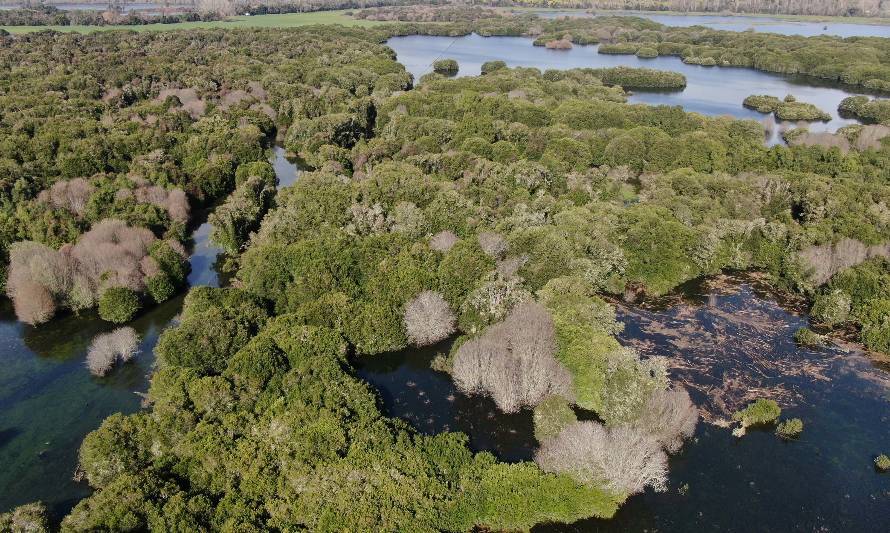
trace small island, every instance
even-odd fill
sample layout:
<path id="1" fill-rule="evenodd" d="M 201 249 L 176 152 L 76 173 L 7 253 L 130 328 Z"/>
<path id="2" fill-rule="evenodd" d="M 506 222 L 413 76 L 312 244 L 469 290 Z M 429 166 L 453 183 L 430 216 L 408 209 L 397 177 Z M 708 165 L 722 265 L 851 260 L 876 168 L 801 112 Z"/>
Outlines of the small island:
<path id="1" fill-rule="evenodd" d="M 744 107 L 755 110 L 762 113 L 773 113 L 778 120 L 793 121 L 828 121 L 832 119 L 831 115 L 821 110 L 813 104 L 797 101 L 794 96 L 788 95 L 782 100 L 776 97 L 767 95 L 750 95 L 743 102 Z"/>

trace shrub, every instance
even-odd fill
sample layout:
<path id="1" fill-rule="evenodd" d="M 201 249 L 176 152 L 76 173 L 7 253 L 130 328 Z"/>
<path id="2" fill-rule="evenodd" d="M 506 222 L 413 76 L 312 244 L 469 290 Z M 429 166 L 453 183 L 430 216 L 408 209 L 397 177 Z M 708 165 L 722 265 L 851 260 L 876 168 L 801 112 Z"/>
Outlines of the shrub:
<path id="1" fill-rule="evenodd" d="M 404 313 L 404 322 L 409 342 L 417 346 L 425 346 L 434 344 L 450 336 L 455 330 L 455 316 L 447 302 L 440 294 L 432 291 L 425 291 L 419 294 L 406 305 Z"/>
<path id="2" fill-rule="evenodd" d="M 671 390 L 658 390 L 653 393 L 643 410 L 639 419 L 635 421 L 633 425 L 652 435 L 668 453 L 677 453 L 681 448 L 684 441 L 694 435 L 699 416 L 698 410 L 691 400 L 688 393 L 683 388 Z"/>
<path id="3" fill-rule="evenodd" d="M 883 472 L 890 471 L 890 458 L 886 454 L 882 454 L 877 457 L 874 460 L 875 467 L 879 470 Z"/>
<path id="4" fill-rule="evenodd" d="M 811 310 L 811 316 L 819 322 L 829 326 L 833 326 L 844 322 L 848 319 L 850 314 L 852 301 L 850 296 L 846 292 L 837 289 L 817 296 Z"/>
<path id="5" fill-rule="evenodd" d="M 866 302 L 859 313 L 862 326 L 861 337 L 864 344 L 870 349 L 890 353 L 890 299 L 886 298 L 876 298 Z"/>
<path id="6" fill-rule="evenodd" d="M 506 252 L 508 248 L 507 242 L 501 234 L 494 232 L 482 232 L 477 235 L 477 239 L 481 248 L 486 254 L 495 259 L 501 259 Z"/>
<path id="7" fill-rule="evenodd" d="M 534 407 L 551 395 L 561 395 L 567 398 L 572 398 L 572 376 L 554 357 L 556 347 L 553 323 L 549 314 L 540 304 L 529 302 L 518 305 L 504 321 L 489 327 L 478 337 L 465 342 L 457 351 L 453 367 L 453 376 L 458 387 L 467 394 L 489 394 L 504 413 L 515 412 L 524 407 Z"/>
<path id="8" fill-rule="evenodd" d="M 658 52 L 655 48 L 649 47 L 641 47 L 636 51 L 636 56 L 640 58 L 653 58 L 658 57 Z"/>
<path id="9" fill-rule="evenodd" d="M 559 396 L 551 396 L 535 407 L 533 417 L 535 438 L 540 443 L 544 443 L 545 441 L 558 435 L 567 427 L 577 421 L 577 417 L 566 399 Z"/>
<path id="10" fill-rule="evenodd" d="M 458 62 L 453 59 L 442 59 L 434 62 L 433 65 L 433 71 L 438 74 L 450 76 L 457 74 L 459 67 Z"/>
<path id="11" fill-rule="evenodd" d="M 432 236 L 429 243 L 431 249 L 440 252 L 446 252 L 450 250 L 458 240 L 458 238 L 452 231 L 444 230 Z"/>
<path id="12" fill-rule="evenodd" d="M 792 439 L 797 437 L 803 432 L 803 423 L 801 419 L 797 418 L 789 419 L 782 422 L 777 426 L 776 433 L 779 436 L 784 439 Z"/>
<path id="13" fill-rule="evenodd" d="M 8 512 L 0 514 L 0 531 L 12 533 L 47 533 L 51 530 L 48 519 L 46 506 L 40 502 L 22 505 L 17 507 Z"/>
<path id="14" fill-rule="evenodd" d="M 642 492 L 648 486 L 657 491 L 666 491 L 668 457 L 655 439 L 640 429 L 628 426 L 607 427 L 595 422 L 576 422 L 565 429 L 557 436 L 546 441 L 535 455 L 535 461 L 544 471 L 567 474 L 584 484 L 595 486 L 604 483 L 607 488 L 621 494 L 630 495 Z"/>
<path id="15" fill-rule="evenodd" d="M 762 425 L 774 423 L 778 419 L 781 414 L 781 409 L 774 400 L 761 398 L 756 400 L 743 409 L 738 411 L 733 414 L 733 420 L 740 422 L 743 428 L 758 425 Z"/>
<path id="16" fill-rule="evenodd" d="M 825 337 L 814 332 L 810 328 L 803 327 L 796 330 L 793 336 L 796 343 L 801 346 L 808 347 L 815 347 L 822 346 L 825 342 Z"/>
<path id="17" fill-rule="evenodd" d="M 507 67 L 507 65 L 504 61 L 498 60 L 488 61 L 483 63 L 481 67 L 481 74 L 485 75 Z"/>
<path id="18" fill-rule="evenodd" d="M 119 324 L 128 322 L 134 317 L 141 307 L 139 296 L 135 291 L 124 287 L 112 287 L 105 290 L 99 299 L 99 316 L 104 320 Z"/>
<path id="19" fill-rule="evenodd" d="M 139 338 L 134 329 L 129 327 L 123 327 L 104 334 L 100 334 L 94 337 L 87 353 L 86 364 L 91 373 L 101 377 L 108 373 L 115 364 L 128 362 L 138 354 Z"/>

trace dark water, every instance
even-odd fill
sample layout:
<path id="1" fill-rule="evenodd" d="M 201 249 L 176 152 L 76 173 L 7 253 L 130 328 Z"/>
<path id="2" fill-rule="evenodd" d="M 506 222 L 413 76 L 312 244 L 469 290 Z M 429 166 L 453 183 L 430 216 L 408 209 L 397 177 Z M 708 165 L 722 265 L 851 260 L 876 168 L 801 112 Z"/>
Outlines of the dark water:
<path id="1" fill-rule="evenodd" d="M 442 58 L 452 58 L 458 61 L 460 69 L 457 76 L 479 76 L 482 63 L 492 60 L 502 60 L 512 67 L 531 67 L 542 69 L 596 68 L 622 66 L 649 68 L 682 73 L 687 77 L 687 88 L 672 92 L 650 92 L 638 91 L 630 96 L 629 102 L 656 105 L 678 105 L 689 111 L 713 116 L 728 115 L 742 119 L 764 120 L 768 115 L 744 108 L 741 104 L 746 97 L 753 94 L 767 94 L 782 98 L 792 93 L 798 100 L 814 104 L 832 116 L 832 121 L 806 123 L 811 131 L 834 131 L 843 126 L 857 123 L 857 121 L 840 117 L 837 111 L 838 104 L 846 97 L 861 93 L 816 78 L 787 76 L 743 68 L 721 67 L 708 67 L 684 64 L 679 57 L 662 57 L 642 59 L 632 55 L 613 55 L 597 53 L 598 46 L 576 46 L 569 50 L 554 50 L 533 46 L 531 39 L 519 37 L 483 37 L 475 34 L 463 37 L 413 36 L 391 38 L 387 43 L 397 54 L 398 59 L 416 79 L 432 70 L 432 62 Z M 771 143 L 780 142 L 779 128 L 775 128 Z M 779 123 L 785 127 L 792 127 L 796 123 Z"/>
<path id="2" fill-rule="evenodd" d="M 130 324 L 141 337 L 141 353 L 133 362 L 116 369 L 104 378 L 93 377 L 85 367 L 86 350 L 95 334 L 114 330 L 115 326 L 100 320 L 94 312 L 65 316 L 35 328 L 17 322 L 8 298 L 0 300 L 0 513 L 18 505 L 37 500 L 44 501 L 58 519 L 90 491 L 85 484 L 75 483 L 72 478 L 80 444 L 86 434 L 99 426 L 102 420 L 115 412 L 132 413 L 140 408 L 141 398 L 137 393 L 146 391 L 154 360 L 153 349 L 158 337 L 180 311 L 184 296 L 180 295 L 164 304 L 150 308 Z M 219 287 L 221 278 L 215 267 L 220 251 L 209 242 L 210 225 L 204 222 L 193 233 L 194 245 L 189 259 L 192 270 L 188 280 L 190 286 L 206 285 Z M 284 149 L 275 147 L 273 164 L 282 187 L 292 184 L 298 175 L 297 167 L 285 158 Z"/>
<path id="3" fill-rule="evenodd" d="M 530 460 L 537 445 L 533 432 L 532 413 L 529 409 L 510 415 L 501 413 L 490 398 L 477 396 L 469 397 L 457 390 L 448 373 L 431 370 L 430 363 L 438 353 L 447 353 L 450 348 L 450 341 L 424 349 L 412 349 L 384 355 L 362 358 L 357 363 L 357 374 L 378 389 L 387 413 L 408 420 L 416 428 L 426 434 L 435 434 L 444 431 L 458 431 L 469 435 L 472 449 L 492 451 L 504 460 L 513 461 Z"/>
<path id="4" fill-rule="evenodd" d="M 669 357 L 673 381 L 685 384 L 706 420 L 718 421 L 753 397 L 770 396 L 780 401 L 784 418 L 799 417 L 805 422 L 802 437 L 789 443 L 778 438 L 771 428 L 750 431 L 740 439 L 732 436 L 730 429 L 710 423 L 700 422 L 695 438 L 671 462 L 669 489 L 664 493 L 649 492 L 629 499 L 612 520 L 589 520 L 570 525 L 544 525 L 538 531 L 838 531 L 890 531 L 890 475 L 876 473 L 872 458 L 890 449 L 890 376 L 863 356 L 834 347 L 814 350 L 797 348 L 791 336 L 796 329 L 807 324 L 807 318 L 752 278 L 722 278 L 689 284 L 673 298 L 651 308 L 619 308 L 619 318 L 626 326 L 621 342 L 637 347 L 644 355 Z M 468 432 L 474 448 L 491 450 L 507 461 L 527 454 L 511 454 L 517 443 L 534 443 L 530 424 L 520 424 L 496 412 L 481 424 L 479 403 L 461 401 L 447 375 L 428 369 L 429 353 L 406 352 L 361 362 L 358 373 L 380 390 L 385 408 L 393 415 L 403 416 L 425 433 L 446 429 Z"/>
<path id="5" fill-rule="evenodd" d="M 869 37 L 890 37 L 890 25 L 840 22 L 789 20 L 766 16 L 734 15 L 708 15 L 698 14 L 692 15 L 629 11 L 625 12 L 615 12 L 603 11 L 598 14 L 602 16 L 622 15 L 643 17 L 668 26 L 682 27 L 701 26 L 717 30 L 742 32 L 750 31 L 788 35 L 811 36 L 827 35 L 831 36 L 848 37 L 862 36 Z M 592 17 L 597 15 L 589 12 L 574 10 L 576 11 L 534 11 L 539 17 L 551 19 L 562 17 Z"/>

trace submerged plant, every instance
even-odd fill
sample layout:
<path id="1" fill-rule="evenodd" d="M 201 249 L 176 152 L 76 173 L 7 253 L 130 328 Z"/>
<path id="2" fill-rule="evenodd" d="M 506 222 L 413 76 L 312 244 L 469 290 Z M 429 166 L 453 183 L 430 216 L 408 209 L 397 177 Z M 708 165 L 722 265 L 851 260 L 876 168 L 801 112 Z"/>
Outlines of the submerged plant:
<path id="1" fill-rule="evenodd" d="M 890 458 L 886 454 L 882 454 L 877 457 L 874 460 L 875 467 L 879 470 L 883 472 L 890 471 Z"/>
<path id="2" fill-rule="evenodd" d="M 801 419 L 797 418 L 793 418 L 784 421 L 779 424 L 776 429 L 776 434 L 780 437 L 787 440 L 796 438 L 803 432 L 803 423 Z"/>

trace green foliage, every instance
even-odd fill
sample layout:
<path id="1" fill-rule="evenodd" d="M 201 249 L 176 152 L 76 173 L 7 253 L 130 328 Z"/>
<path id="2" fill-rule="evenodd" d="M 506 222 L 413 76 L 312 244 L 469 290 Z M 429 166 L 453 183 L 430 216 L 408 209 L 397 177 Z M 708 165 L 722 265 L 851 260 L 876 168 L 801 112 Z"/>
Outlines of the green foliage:
<path id="1" fill-rule="evenodd" d="M 567 426 L 577 421 L 577 417 L 569 404 L 565 399 L 558 396 L 552 396 L 535 407 L 534 412 L 534 431 L 535 437 L 539 443 L 543 443 L 544 441 L 557 435 Z"/>
<path id="2" fill-rule="evenodd" d="M 485 75 L 493 72 L 507 67 L 506 62 L 498 60 L 494 60 L 492 61 L 488 61 L 483 63 L 481 67 L 481 74 Z"/>
<path id="3" fill-rule="evenodd" d="M 758 425 L 774 424 L 781 414 L 781 409 L 774 400 L 759 398 L 743 409 L 738 411 L 733 414 L 733 420 L 740 422 L 743 428 Z"/>
<path id="4" fill-rule="evenodd" d="M 438 74 L 449 76 L 455 75 L 459 71 L 459 66 L 457 61 L 453 59 L 443 59 L 433 62 L 433 71 Z"/>
<path id="5" fill-rule="evenodd" d="M 16 507 L 8 512 L 0 514 L 0 531 L 15 533 L 47 533 L 51 530 L 45 505 L 41 503 L 31 503 Z"/>
<path id="6" fill-rule="evenodd" d="M 190 291 L 185 301 L 179 324 L 164 331 L 157 344 L 156 351 L 161 364 L 191 368 L 205 374 L 217 374 L 225 370 L 229 358 L 246 345 L 265 323 L 268 316 L 264 307 L 257 299 L 242 291 L 235 289 L 216 289 L 208 287 L 200 287 Z"/>
<path id="7" fill-rule="evenodd" d="M 879 470 L 883 472 L 890 471 L 890 458 L 886 454 L 882 454 L 878 456 L 874 459 L 875 467 Z"/>
<path id="8" fill-rule="evenodd" d="M 862 325 L 861 337 L 863 342 L 869 349 L 890 353 L 890 298 L 871 299 L 863 304 L 858 314 L 860 320 Z"/>
<path id="9" fill-rule="evenodd" d="M 778 424 L 776 430 L 776 434 L 782 438 L 788 440 L 799 437 L 803 430 L 803 423 L 801 419 L 797 418 L 793 418 L 784 421 Z"/>
<path id="10" fill-rule="evenodd" d="M 799 345 L 807 347 L 818 347 L 825 344 L 825 338 L 806 327 L 803 327 L 796 330 L 793 336 L 795 342 Z"/>
<path id="11" fill-rule="evenodd" d="M 103 292 L 99 299 L 98 306 L 99 316 L 104 320 L 115 323 L 120 324 L 128 322 L 134 317 L 141 307 L 141 302 L 138 294 L 133 290 L 123 287 L 110 287 Z"/>

